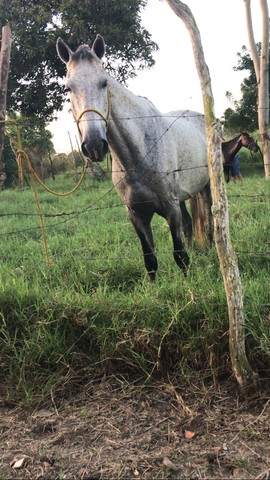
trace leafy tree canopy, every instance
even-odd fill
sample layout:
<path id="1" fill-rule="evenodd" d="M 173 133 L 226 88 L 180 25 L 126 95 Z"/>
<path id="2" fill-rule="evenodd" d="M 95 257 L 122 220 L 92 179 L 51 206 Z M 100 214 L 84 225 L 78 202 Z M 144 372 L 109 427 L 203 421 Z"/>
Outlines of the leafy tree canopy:
<path id="1" fill-rule="evenodd" d="M 81 2 L 77 0 L 2 0 L 0 7 L 0 27 L 9 22 L 13 36 L 11 56 L 11 63 L 7 104 L 9 112 L 17 111 L 28 117 L 37 117 L 43 124 L 51 120 L 56 110 L 61 110 L 65 98 L 64 87 L 58 79 L 65 76 L 65 67 L 57 56 L 55 46 L 57 38 L 61 36 L 69 45 L 71 49 L 75 49 L 80 44 L 92 41 L 98 32 L 103 35 L 107 44 L 107 68 L 121 83 L 136 75 L 136 69 L 143 69 L 154 65 L 153 53 L 158 47 L 151 39 L 149 32 L 140 25 L 140 10 L 146 6 L 147 0 L 85 0 Z"/>
<path id="2" fill-rule="evenodd" d="M 238 130 L 236 131 L 243 130 L 254 131 L 258 129 L 258 107 L 257 102 L 258 90 L 255 72 L 253 62 L 249 52 L 245 46 L 242 47 L 242 52 L 237 54 L 238 56 L 238 63 L 234 70 L 237 71 L 249 71 L 249 75 L 242 81 L 241 88 L 242 98 L 238 101 L 235 100 L 230 92 L 225 93 L 227 97 L 231 100 L 234 108 L 229 108 L 224 111 L 224 125 L 227 130 L 233 131 Z M 259 42 L 257 45 L 258 52 L 260 53 L 261 44 Z"/>

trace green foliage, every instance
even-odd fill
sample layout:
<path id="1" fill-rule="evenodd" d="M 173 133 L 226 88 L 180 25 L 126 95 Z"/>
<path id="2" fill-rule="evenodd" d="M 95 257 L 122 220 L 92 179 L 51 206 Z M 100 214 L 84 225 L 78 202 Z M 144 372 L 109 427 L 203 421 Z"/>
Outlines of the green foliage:
<path id="1" fill-rule="evenodd" d="M 5 164 L 5 169 L 7 176 L 7 185 L 11 185 L 13 182 L 17 182 L 18 172 L 18 167 L 16 162 L 16 158 L 18 147 L 18 133 L 17 126 L 18 126 L 23 150 L 27 153 L 34 168 L 38 174 L 45 178 L 51 175 L 51 164 L 49 160 L 54 151 L 54 147 L 52 141 L 52 136 L 51 132 L 38 124 L 34 120 L 26 119 L 21 115 L 14 115 L 9 119 L 17 122 L 15 123 L 7 123 L 6 128 L 6 134 L 3 153 L 3 161 Z"/>
<path id="2" fill-rule="evenodd" d="M 17 182 L 18 174 L 18 167 L 16 161 L 16 154 L 12 148 L 11 147 L 10 142 L 7 136 L 5 136 L 4 141 L 3 155 L 2 158 L 4 162 L 5 166 L 6 180 L 5 185 L 7 186 L 11 186 L 12 184 Z"/>
<path id="3" fill-rule="evenodd" d="M 149 32 L 140 25 L 140 9 L 144 8 L 147 0 L 87 0 L 83 2 L 72 0 L 48 0 L 44 2 L 38 2 L 34 0 L 2 0 L 0 7 L 0 23 L 4 24 L 8 21 L 11 27 L 13 38 L 7 103 L 9 111 L 18 111 L 27 117 L 35 117 L 43 123 L 52 119 L 55 110 L 61 110 L 65 97 L 63 85 L 58 79 L 65 76 L 65 67 L 56 54 L 56 40 L 60 35 L 74 50 L 80 44 L 92 40 L 98 32 L 102 34 L 109 46 L 107 52 L 108 68 L 119 80 L 124 81 L 135 75 L 135 69 L 150 67 L 154 64 L 152 53 L 158 46 L 151 40 Z"/>
<path id="4" fill-rule="evenodd" d="M 158 278 L 155 284 L 148 283 L 139 242 L 127 218 L 123 205 L 108 180 L 101 183 L 86 177 L 80 189 L 70 197 L 58 198 L 38 189 L 41 208 L 44 214 L 51 266 L 46 265 L 40 228 L 32 190 L 12 190 L 0 191 L 1 217 L 0 328 L 0 358 L 1 364 L 0 383 L 3 397 L 11 401 L 22 401 L 28 404 L 38 403 L 53 389 L 54 395 L 64 395 L 89 379 L 89 375 L 96 376 L 105 373 L 136 373 L 146 380 L 156 373 L 158 368 L 181 380 L 185 376 L 199 374 L 207 377 L 230 374 L 228 339 L 228 317 L 226 300 L 216 249 L 203 253 L 195 243 L 191 255 L 191 264 L 187 277 L 183 276 L 173 261 L 171 240 L 168 227 L 162 217 L 154 217 L 153 227 L 159 264 Z M 230 209 L 230 222 L 232 242 L 237 253 L 244 291 L 244 304 L 246 323 L 248 357 L 255 370 L 270 368 L 269 286 L 269 184 L 264 180 L 262 162 L 251 157 L 242 149 L 241 154 L 241 167 L 245 181 L 227 184 Z M 73 185 L 73 174 L 57 176 L 55 183 L 49 183 L 56 191 L 68 191 Z"/>
<path id="5" fill-rule="evenodd" d="M 251 132 L 258 129 L 258 110 L 257 106 L 258 88 L 253 62 L 249 52 L 244 45 L 242 48 L 242 53 L 238 53 L 238 65 L 233 69 L 236 71 L 248 71 L 249 73 L 247 77 L 242 81 L 241 88 L 242 98 L 238 101 L 234 100 L 230 92 L 226 93 L 227 98 L 231 100 L 233 104 L 233 108 L 225 109 L 223 122 L 225 129 L 231 132 L 237 132 L 245 130 Z M 260 53 L 261 46 L 259 42 L 257 45 L 258 53 Z"/>

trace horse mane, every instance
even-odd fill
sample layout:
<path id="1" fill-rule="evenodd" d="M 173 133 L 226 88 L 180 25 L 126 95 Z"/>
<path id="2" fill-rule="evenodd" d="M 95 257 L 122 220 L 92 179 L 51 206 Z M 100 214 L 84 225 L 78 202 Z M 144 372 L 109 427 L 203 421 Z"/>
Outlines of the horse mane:
<path id="1" fill-rule="evenodd" d="M 81 60 L 87 60 L 91 62 L 95 59 L 97 58 L 90 49 L 91 48 L 87 45 L 82 45 L 78 47 L 78 48 L 74 53 L 71 59 L 77 63 Z"/>
<path id="2" fill-rule="evenodd" d="M 232 139 L 227 141 L 223 141 L 221 144 L 222 152 L 226 154 L 226 153 L 230 151 L 230 147 L 235 145 L 235 144 L 241 136 L 241 135 L 245 133 L 246 132 L 241 132 L 240 134 Z"/>
<path id="3" fill-rule="evenodd" d="M 242 136 L 244 132 L 241 132 L 241 133 L 232 139 L 227 141 L 223 141 L 221 144 L 221 148 L 223 157 L 223 163 L 228 165 L 232 164 L 232 160 L 236 154 L 240 150 L 242 146 L 239 142 L 240 137 Z"/>
<path id="4" fill-rule="evenodd" d="M 148 98 L 144 96 L 138 95 L 138 97 L 142 99 L 147 101 L 149 103 L 154 107 L 156 108 L 153 102 Z"/>

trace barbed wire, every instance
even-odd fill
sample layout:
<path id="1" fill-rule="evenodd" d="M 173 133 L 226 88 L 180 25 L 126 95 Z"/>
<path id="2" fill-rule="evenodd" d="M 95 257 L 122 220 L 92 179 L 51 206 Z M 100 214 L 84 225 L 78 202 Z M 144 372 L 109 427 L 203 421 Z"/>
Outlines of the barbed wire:
<path id="1" fill-rule="evenodd" d="M 96 211 L 114 208 L 125 208 L 125 204 L 122 202 L 113 205 L 95 206 L 110 193 L 115 190 L 114 184 L 109 190 L 108 190 L 100 197 L 96 201 L 89 205 L 83 210 L 68 212 L 60 212 L 53 214 L 42 214 L 48 218 L 57 218 L 65 216 L 69 217 L 62 221 L 57 223 L 47 225 L 46 228 L 48 230 L 61 228 L 62 226 L 70 220 L 72 220 L 82 214 L 91 212 Z M 17 235 L 21 233 L 25 233 L 31 231 L 36 231 L 40 230 L 40 226 L 36 226 L 18 230 L 0 233 L 0 237 L 5 236 Z M 248 255 L 259 258 L 263 257 L 266 258 L 270 257 L 270 252 L 246 251 L 241 251 L 237 250 L 235 253 L 238 255 Z M 228 196 L 228 198 L 247 198 L 266 198 L 270 197 L 270 194 L 233 194 Z M 17 215 L 26 216 L 38 216 L 37 213 L 16 212 L 0 213 L 0 217 L 7 216 L 13 216 Z M 135 203 L 145 204 L 151 202 L 151 199 L 147 201 L 137 202 Z M 126 225 L 131 226 L 131 224 L 126 222 L 121 226 Z M 158 253 L 169 253 L 166 251 L 158 251 Z M 91 261 L 95 261 L 100 258 L 98 256 L 97 259 L 91 259 Z M 6 256 L 0 256 L 0 258 L 6 258 Z"/>
<path id="2" fill-rule="evenodd" d="M 166 117 L 169 118 L 173 118 L 173 120 L 164 130 L 159 137 L 156 138 L 151 146 L 146 153 L 142 161 L 144 161 L 155 147 L 167 133 L 171 129 L 175 122 L 181 118 L 194 118 L 198 117 L 203 118 L 204 116 L 202 113 L 196 112 L 195 112 L 188 109 L 184 110 L 171 112 L 165 114 L 161 113 L 156 114 L 146 115 L 133 116 L 117 117 L 117 120 L 130 120 L 148 118 L 162 118 Z M 191 170 L 199 168 L 208 168 L 208 164 L 205 165 L 175 169 L 174 171 L 155 172 L 155 174 L 171 174 L 179 172 L 183 172 L 187 170 Z M 90 118 L 83 117 L 79 120 L 82 122 L 89 122 L 94 121 L 94 119 Z M 125 174 L 134 169 L 125 169 Z M 119 171 L 114 171 L 111 173 L 119 173 Z M 74 118 L 73 122 L 77 124 L 77 122 Z M 99 120 L 102 121 L 104 120 L 99 118 L 95 120 Z M 148 170 L 152 172 L 148 166 Z M 119 182 L 123 180 L 120 178 Z"/>
<path id="3" fill-rule="evenodd" d="M 111 205 L 99 206 L 93 206 L 98 202 L 103 199 L 105 195 L 111 191 L 114 187 L 111 188 L 109 192 L 107 192 L 101 197 L 93 204 L 91 204 L 87 207 L 82 210 L 78 210 L 69 212 L 46 213 L 43 213 L 43 216 L 47 218 L 53 218 L 76 215 L 77 216 L 81 214 L 93 211 L 103 210 L 108 209 L 121 207 L 124 208 L 125 204 L 121 202 Z M 268 194 L 232 194 L 227 196 L 228 199 L 233 198 L 260 198 L 264 199 L 270 197 L 270 193 Z M 39 216 L 38 213 L 18 212 L 19 211 L 13 212 L 9 212 L 5 213 L 0 211 L 0 217 L 20 216 L 31 217 L 35 217 Z M 148 200 L 135 202 L 136 205 L 142 205 L 151 203 L 154 200 L 150 199 Z M 4 234 L 0 234 L 0 236 Z M 197 198 L 196 197 L 191 198 Z"/>
<path id="4" fill-rule="evenodd" d="M 164 113 L 160 112 L 155 114 L 142 115 L 130 116 L 115 116 L 115 120 L 124 120 L 122 121 L 130 120 L 134 120 L 160 118 L 201 118 L 205 118 L 203 113 L 193 111 L 189 109 L 185 109 L 183 110 L 173 111 Z M 44 127 L 44 123 L 42 120 L 38 119 L 33 120 L 31 119 L 13 118 L 21 126 L 26 126 L 35 127 L 40 123 L 40 127 Z M 96 118 L 91 118 L 82 118 L 79 122 L 85 122 L 102 121 L 102 119 Z M 70 113 L 71 120 L 74 125 L 77 123 Z M 59 119 L 54 119 L 55 123 Z"/>
<path id="5" fill-rule="evenodd" d="M 106 208 L 124 207 L 124 204 L 118 204 L 114 206 L 96 207 L 94 206 L 108 195 L 119 183 L 123 181 L 121 177 L 118 182 L 109 189 L 108 191 L 92 204 L 83 210 L 70 212 L 60 212 L 53 214 L 43 214 L 43 216 L 53 218 L 66 216 L 67 218 L 56 224 L 48 224 L 45 229 L 58 228 L 69 220 L 76 218 L 83 213 L 89 212 L 95 210 L 100 210 Z M 148 115 L 143 118 L 162 117 L 167 116 L 174 119 L 153 143 L 146 153 L 142 160 L 144 161 L 150 153 L 172 127 L 179 118 L 203 117 L 203 114 L 187 115 L 190 111 L 185 109 L 181 114 L 174 112 L 164 115 L 163 114 L 157 115 Z M 200 166 L 182 167 L 173 170 L 155 171 L 147 166 L 143 168 L 144 172 L 148 172 L 149 175 L 161 176 L 164 175 L 173 175 L 177 173 L 181 173 L 192 170 L 204 168 L 208 168 L 208 163 Z M 40 229 L 40 226 L 32 228 L 33 227 L 2 233 L 1 232 L 0 236 L 14 235 Z M 9 217 L 13 215 L 30 216 L 39 216 L 39 214 L 35 214 L 24 212 L 7 212 L 1 213 L 0 211 L 0 217 Z M 126 170 L 115 170 L 111 173 L 123 173 L 124 177 L 135 169 L 133 168 Z M 144 117 L 143 116 L 135 117 L 123 117 L 122 120 L 132 120 Z M 135 202 L 144 204 L 152 201 L 148 200 L 149 201 Z M 81 121 L 91 121 L 91 119 L 84 119 Z M 270 195 L 260 195 L 260 197 L 265 197 Z"/>
<path id="6" fill-rule="evenodd" d="M 124 121 L 145 119 L 164 118 L 200 118 L 204 119 L 205 117 L 204 113 L 198 112 L 188 109 L 178 110 L 167 112 L 159 112 L 154 114 L 130 116 L 131 115 L 121 116 L 115 116 L 115 119 L 119 121 L 123 120 Z M 44 121 L 38 118 L 34 120 L 30 119 L 15 118 L 16 122 L 23 126 L 37 126 L 37 124 L 40 124 L 40 127 L 44 127 Z M 96 118 L 91 118 L 82 118 L 79 122 L 91 122 L 102 121 L 102 119 Z M 76 124 L 76 120 L 72 116 L 70 112 L 71 122 Z M 58 117 L 53 119 L 54 123 L 55 122 L 59 121 Z M 183 111 L 185 115 L 182 115 Z M 68 110 L 71 112 L 71 109 Z M 180 116 L 179 114 L 181 112 Z"/>
<path id="7" fill-rule="evenodd" d="M 258 251 L 244 250 L 236 249 L 235 252 L 237 256 L 245 255 L 254 257 L 259 258 L 270 258 L 270 250 L 264 251 Z M 13 232 L 9 232 L 8 236 L 10 235 L 27 232 L 33 230 L 39 230 L 41 227 L 35 227 L 31 228 Z M 157 255 L 164 254 L 171 255 L 171 252 L 163 250 L 156 249 L 155 252 Z M 94 257 L 90 258 L 87 255 L 87 262 L 92 262 L 99 261 L 101 257 Z M 132 228 L 131 223 L 122 223 L 122 227 Z M 0 259 L 1 258 L 5 260 L 9 260 L 8 259 L 7 255 L 0 255 Z M 125 254 L 126 257 L 126 251 L 121 250 L 121 254 Z M 104 260 L 107 258 L 102 253 L 102 259 Z M 50 225 L 46 228 L 55 227 L 54 225 Z M 147 256 L 147 254 L 141 253 L 141 256 Z M 23 256 L 23 258 L 29 258 L 32 256 Z M 9 258 L 14 260 L 14 255 Z M 75 251 L 71 251 L 76 254 L 76 249 Z M 59 227 L 59 223 L 56 227 L 57 228 Z M 0 234 L 1 237 L 5 234 Z M 266 245 L 268 246 L 269 241 Z M 119 253 L 117 250 L 117 254 Z M 131 259 L 132 257 L 128 257 Z M 22 259 L 22 257 L 19 258 Z"/>
<path id="8" fill-rule="evenodd" d="M 263 171 L 264 165 L 270 165 L 269 163 L 263 164 L 262 162 L 258 163 L 245 163 L 244 170 L 250 170 L 254 169 L 258 170 L 259 169 Z M 205 165 L 189 167 L 178 169 L 171 171 L 160 171 L 160 173 L 173 173 L 179 171 L 184 172 L 187 170 L 193 170 L 198 169 L 203 167 L 208 168 L 208 164 L 203 164 Z M 63 171 L 54 173 L 55 176 L 60 176 L 71 177 L 80 174 L 81 170 L 75 171 L 65 170 L 67 171 Z M 14 159 L 14 166 L 8 166 L 5 170 L 6 173 L 13 173 L 15 174 L 19 171 Z M 48 172 L 47 166 L 50 164 L 38 164 L 38 169 L 46 171 L 48 180 L 52 175 Z M 119 173 L 120 170 L 111 169 L 106 171 L 106 173 Z M 22 172 L 27 175 L 29 173 L 27 168 L 22 168 Z M 127 169 L 128 171 L 133 169 Z"/>
<path id="9" fill-rule="evenodd" d="M 235 254 L 238 256 L 243 255 L 247 255 L 259 258 L 270 258 L 270 250 L 264 251 L 257 251 L 235 249 Z M 103 251 L 102 256 L 95 256 L 89 257 L 90 249 L 84 249 L 85 255 L 87 255 L 87 262 L 90 263 L 99 262 L 100 260 L 110 262 L 113 255 L 111 251 L 109 256 L 105 256 Z M 154 252 L 156 256 L 164 255 L 170 257 L 172 256 L 173 250 L 166 250 L 155 248 Z M 120 249 L 116 249 L 115 256 L 120 254 L 129 260 L 133 260 L 135 256 L 129 255 L 127 250 Z M 10 256 L 4 255 L 0 255 L 0 258 L 7 260 L 14 260 L 14 255 Z M 145 257 L 153 253 L 145 254 L 140 251 L 138 243 L 138 257 Z M 76 249 L 72 250 L 72 254 L 82 254 L 82 249 Z M 20 256 L 20 260 L 25 259 L 32 258 L 32 255 L 24 255 Z M 57 251 L 51 253 L 52 257 L 57 256 Z M 128 228 L 132 225 L 127 223 Z M 266 245 L 268 246 L 269 241 Z"/>

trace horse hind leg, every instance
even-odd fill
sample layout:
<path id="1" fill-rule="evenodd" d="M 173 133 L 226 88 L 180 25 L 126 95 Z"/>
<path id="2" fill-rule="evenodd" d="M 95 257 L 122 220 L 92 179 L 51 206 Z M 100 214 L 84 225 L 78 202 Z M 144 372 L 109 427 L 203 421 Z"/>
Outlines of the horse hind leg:
<path id="1" fill-rule="evenodd" d="M 128 216 L 140 240 L 143 252 L 145 266 L 149 276 L 150 281 L 154 281 L 156 276 L 156 272 L 158 268 L 158 264 L 156 256 L 154 252 L 154 244 L 152 231 L 151 226 L 151 222 L 153 215 L 147 216 L 137 212 L 131 209 L 128 209 Z"/>
<path id="2" fill-rule="evenodd" d="M 187 269 L 189 265 L 189 257 L 186 251 L 185 251 L 181 235 L 182 231 L 182 218 L 181 211 L 182 209 L 180 205 L 180 208 L 173 211 L 167 212 L 166 218 L 171 232 L 173 243 L 174 249 L 173 256 L 174 254 L 174 259 L 179 268 L 186 274 Z"/>

